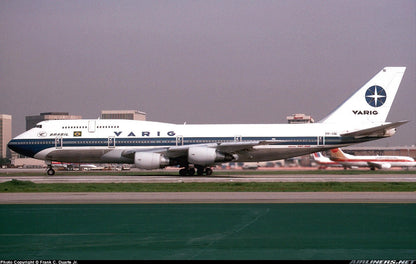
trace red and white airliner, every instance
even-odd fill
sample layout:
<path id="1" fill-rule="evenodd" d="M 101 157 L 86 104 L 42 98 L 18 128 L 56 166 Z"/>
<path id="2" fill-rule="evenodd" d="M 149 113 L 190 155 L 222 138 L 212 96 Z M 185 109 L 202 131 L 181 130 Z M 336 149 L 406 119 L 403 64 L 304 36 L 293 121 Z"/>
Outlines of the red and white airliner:
<path id="1" fill-rule="evenodd" d="M 346 167 L 368 167 L 372 170 L 379 169 L 389 169 L 392 167 L 401 167 L 403 168 L 416 166 L 416 162 L 412 157 L 404 156 L 355 156 L 350 154 L 344 153 L 340 148 L 330 149 L 330 160 L 334 162 L 338 163 Z"/>

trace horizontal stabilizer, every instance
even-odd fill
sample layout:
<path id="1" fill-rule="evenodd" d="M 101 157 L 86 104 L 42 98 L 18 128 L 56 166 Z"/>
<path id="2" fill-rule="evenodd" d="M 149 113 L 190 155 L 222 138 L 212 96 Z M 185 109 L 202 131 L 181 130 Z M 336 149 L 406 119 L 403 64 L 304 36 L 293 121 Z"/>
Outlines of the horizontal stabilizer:
<path id="1" fill-rule="evenodd" d="M 341 134 L 341 136 L 359 138 L 371 136 L 390 136 L 392 135 L 388 133 L 389 130 L 394 129 L 408 122 L 410 122 L 406 120 L 404 121 L 400 121 L 388 124 L 378 126 L 374 127 L 347 133 Z"/>

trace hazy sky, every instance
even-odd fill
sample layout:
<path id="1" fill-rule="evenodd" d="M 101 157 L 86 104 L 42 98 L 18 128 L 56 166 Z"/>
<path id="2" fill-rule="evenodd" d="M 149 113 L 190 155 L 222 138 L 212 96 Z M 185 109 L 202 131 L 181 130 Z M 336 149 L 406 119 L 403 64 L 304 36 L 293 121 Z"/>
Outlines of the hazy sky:
<path id="1" fill-rule="evenodd" d="M 134 109 L 146 112 L 148 120 L 177 123 L 285 123 L 287 114 L 300 113 L 311 114 L 317 122 L 328 114 L 385 66 L 407 66 L 406 72 L 387 121 L 412 120 L 399 129 L 396 135 L 369 145 L 388 146 L 416 144 L 416 1 L 412 0 L 232 0 L 108 1 L 95 0 L 41 1 L 0 0 L 0 113 L 13 115 L 13 136 L 25 131 L 25 116 L 54 111 L 67 112 L 87 118 L 97 118 L 102 110 Z"/>

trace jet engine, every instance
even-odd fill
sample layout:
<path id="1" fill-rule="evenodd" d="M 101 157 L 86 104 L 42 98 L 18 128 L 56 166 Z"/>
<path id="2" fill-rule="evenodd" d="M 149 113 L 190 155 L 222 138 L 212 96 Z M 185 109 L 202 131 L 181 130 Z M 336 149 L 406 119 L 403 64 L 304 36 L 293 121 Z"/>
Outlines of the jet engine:
<path id="1" fill-rule="evenodd" d="M 382 169 L 390 169 L 391 168 L 391 164 L 389 163 L 382 163 L 381 166 Z"/>
<path id="2" fill-rule="evenodd" d="M 217 152 L 215 148 L 201 147 L 192 147 L 188 149 L 188 162 L 192 164 L 204 166 L 207 166 L 212 165 L 216 162 L 228 162 L 236 159 L 237 157 L 236 156 L 224 153 Z"/>
<path id="3" fill-rule="evenodd" d="M 387 137 L 393 136 L 396 132 L 396 128 L 390 128 L 392 129 L 388 129 L 384 131 L 384 136 Z"/>
<path id="4" fill-rule="evenodd" d="M 169 158 L 167 158 L 161 154 L 157 153 L 149 152 L 135 152 L 134 158 L 134 162 L 136 167 L 141 169 L 145 169 L 149 170 L 163 168 L 168 165 L 169 165 Z"/>

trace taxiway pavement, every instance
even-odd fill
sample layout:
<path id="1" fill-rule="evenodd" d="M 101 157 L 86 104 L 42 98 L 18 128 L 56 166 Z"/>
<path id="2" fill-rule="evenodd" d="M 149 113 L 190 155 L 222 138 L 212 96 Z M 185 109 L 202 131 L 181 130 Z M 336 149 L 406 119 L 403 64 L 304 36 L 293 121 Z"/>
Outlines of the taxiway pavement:
<path id="1" fill-rule="evenodd" d="M 0 204 L 129 204 L 133 203 L 137 204 L 158 203 L 416 203 L 416 192 L 131 192 L 115 193 L 73 192 L 71 193 L 0 193 Z"/>

